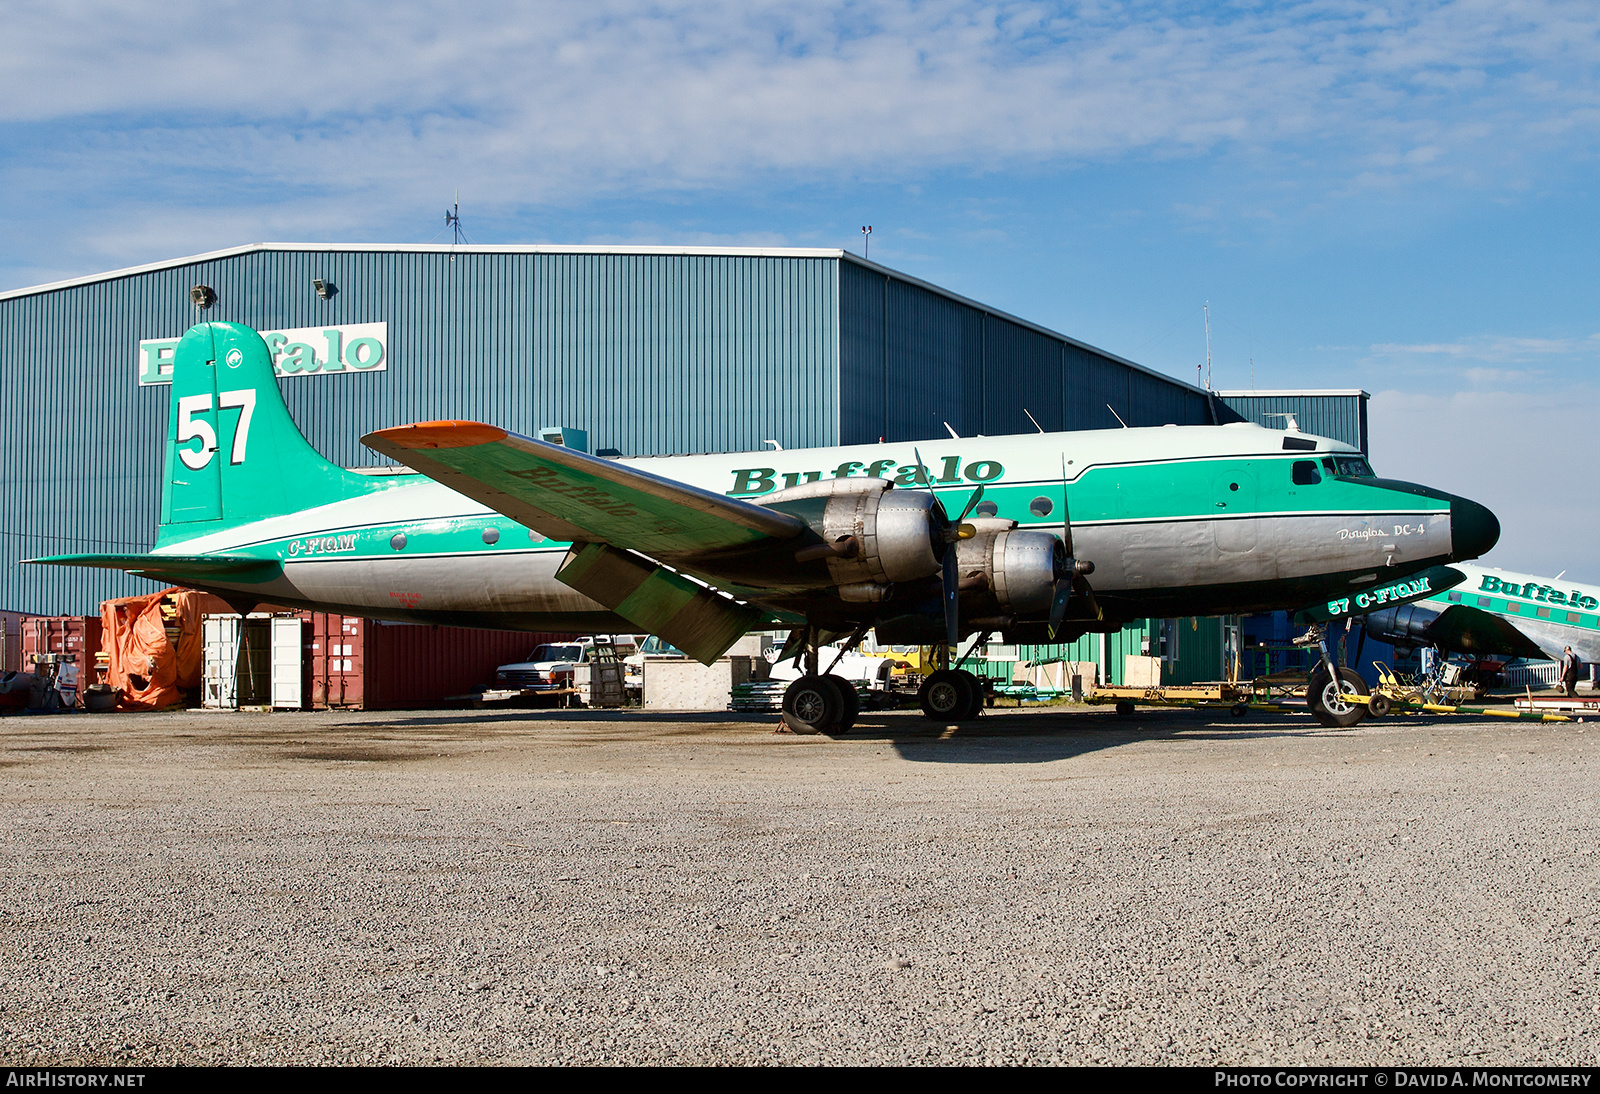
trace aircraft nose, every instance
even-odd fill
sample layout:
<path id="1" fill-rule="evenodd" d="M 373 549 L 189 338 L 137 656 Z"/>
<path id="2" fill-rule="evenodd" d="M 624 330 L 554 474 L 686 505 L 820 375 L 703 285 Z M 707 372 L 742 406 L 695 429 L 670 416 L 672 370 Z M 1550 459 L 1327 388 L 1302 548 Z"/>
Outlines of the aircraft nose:
<path id="1" fill-rule="evenodd" d="M 1500 534 L 1500 524 L 1494 514 L 1483 505 L 1461 497 L 1452 497 L 1450 509 L 1452 544 L 1451 561 L 1475 559 L 1484 555 L 1496 544 Z"/>

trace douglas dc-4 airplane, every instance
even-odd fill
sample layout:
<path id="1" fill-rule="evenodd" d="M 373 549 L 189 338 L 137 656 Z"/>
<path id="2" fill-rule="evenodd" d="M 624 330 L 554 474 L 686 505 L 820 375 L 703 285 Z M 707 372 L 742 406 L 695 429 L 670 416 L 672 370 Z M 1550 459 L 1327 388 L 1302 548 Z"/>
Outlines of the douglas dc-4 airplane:
<path id="1" fill-rule="evenodd" d="M 407 467 L 370 472 L 340 469 L 312 450 L 287 413 L 261 336 L 240 324 L 202 323 L 186 333 L 175 353 L 158 544 L 149 554 L 56 556 L 34 562 L 115 568 L 220 594 L 242 612 L 264 602 L 396 620 L 530 630 L 651 631 L 708 664 L 751 629 L 793 627 L 787 650 L 808 670 L 785 694 L 785 720 L 799 732 L 845 730 L 855 715 L 855 691 L 818 665 L 818 645 L 875 628 L 880 641 L 947 643 L 969 634 L 1001 632 L 1008 641 L 1066 640 L 1142 617 L 1241 613 L 1321 603 L 1482 554 L 1498 539 L 1499 523 L 1482 505 L 1419 485 L 1375 478 L 1360 452 L 1335 440 L 1253 426 L 1157 427 L 733 454 L 607 459 L 462 420 L 427 422 L 379 430 L 362 441 Z M 947 668 L 923 686 L 924 713 L 951 721 L 976 715 L 983 696 L 972 674 Z M 1364 686 L 1350 669 L 1312 677 L 1311 708 L 1323 712 Z M 1415 597 L 1430 581 L 1420 577 L 1401 591 Z M 1460 579 L 1447 571 L 1431 588 Z"/>
<path id="2" fill-rule="evenodd" d="M 1482 656 L 1499 654 L 1536 660 L 1561 658 L 1564 646 L 1570 646 L 1582 662 L 1600 662 L 1600 587 L 1469 565 L 1455 566 L 1466 578 L 1459 586 L 1399 607 L 1385 607 L 1364 617 L 1367 635 L 1405 649 L 1431 645 L 1442 650 Z"/>

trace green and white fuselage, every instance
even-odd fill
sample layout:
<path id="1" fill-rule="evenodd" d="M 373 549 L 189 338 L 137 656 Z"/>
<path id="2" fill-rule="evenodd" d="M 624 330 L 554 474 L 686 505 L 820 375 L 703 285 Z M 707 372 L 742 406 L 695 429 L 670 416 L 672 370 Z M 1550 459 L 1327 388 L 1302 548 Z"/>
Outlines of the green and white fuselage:
<path id="1" fill-rule="evenodd" d="M 1364 477 L 1328 475 L 1322 458 L 1361 458 L 1358 451 L 1338 441 L 1238 424 L 1218 427 L 1140 428 L 784 451 L 623 459 L 618 463 L 733 497 L 754 498 L 750 470 L 769 471 L 777 483 L 864 475 L 867 469 L 910 480 L 919 448 L 947 510 L 958 513 L 979 481 L 998 518 L 1051 532 L 1061 529 L 1062 463 L 1067 460 L 1066 495 L 1078 555 L 1095 562 L 1094 588 L 1107 609 L 1126 604 L 1125 617 L 1233 612 L 1314 600 L 1329 581 L 1368 585 L 1397 566 L 1418 569 L 1452 557 L 1451 499 Z M 420 474 L 393 471 L 366 476 L 376 489 L 362 496 L 184 538 L 170 534 L 152 554 L 246 556 L 281 564 L 281 575 L 239 586 L 274 602 L 336 605 L 348 612 L 438 622 L 507 622 L 508 615 L 528 629 L 615 624 L 603 608 L 553 578 L 571 544 L 546 538 Z M 1302 486 L 1292 481 L 1296 463 L 1316 468 L 1318 482 Z M 1313 452 L 1281 450 L 1286 437 L 1317 445 Z"/>
<path id="2" fill-rule="evenodd" d="M 1427 488 L 1373 477 L 1357 449 L 1335 440 L 1251 425 L 1139 428 L 601 461 L 473 423 L 425 423 L 370 435 L 366 443 L 428 471 L 337 469 L 311 450 L 287 414 L 259 337 L 232 324 L 201 324 L 180 343 L 173 383 L 162 520 L 157 547 L 139 556 L 77 555 L 39 561 L 117 567 L 231 597 L 397 620 L 540 630 L 637 630 L 637 623 L 556 575 L 574 542 L 608 544 L 753 605 L 770 620 L 825 619 L 835 626 L 918 612 L 939 595 L 937 569 L 923 578 L 878 583 L 867 595 L 831 587 L 815 547 L 825 539 L 806 492 L 861 486 L 884 496 L 931 491 L 951 514 L 962 512 L 976 487 L 985 488 L 976 524 L 1061 535 L 1069 512 L 1076 558 L 1092 561 L 1101 628 L 1141 616 L 1206 615 L 1293 607 L 1487 550 L 1499 533 L 1493 515 L 1475 503 Z"/>
<path id="3" fill-rule="evenodd" d="M 1559 578 L 1548 578 L 1459 562 L 1454 566 L 1467 578 L 1455 588 L 1404 607 L 1374 613 L 1366 619 L 1368 634 L 1401 646 L 1435 644 L 1448 651 L 1473 654 L 1558 659 L 1567 645 L 1585 662 L 1600 662 L 1600 586 Z"/>

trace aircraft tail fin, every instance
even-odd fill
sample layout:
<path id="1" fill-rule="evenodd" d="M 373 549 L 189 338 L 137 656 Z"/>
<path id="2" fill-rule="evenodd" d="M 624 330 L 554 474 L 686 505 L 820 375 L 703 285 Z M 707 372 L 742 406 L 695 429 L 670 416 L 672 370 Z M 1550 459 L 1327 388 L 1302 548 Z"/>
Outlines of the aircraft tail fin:
<path id="1" fill-rule="evenodd" d="M 227 527 L 387 489 L 393 483 L 346 470 L 323 458 L 305 439 L 288 412 L 277 383 L 270 352 L 257 331 L 236 323 L 208 322 L 196 325 L 183 336 L 174 354 L 158 546 L 180 542 Z"/>

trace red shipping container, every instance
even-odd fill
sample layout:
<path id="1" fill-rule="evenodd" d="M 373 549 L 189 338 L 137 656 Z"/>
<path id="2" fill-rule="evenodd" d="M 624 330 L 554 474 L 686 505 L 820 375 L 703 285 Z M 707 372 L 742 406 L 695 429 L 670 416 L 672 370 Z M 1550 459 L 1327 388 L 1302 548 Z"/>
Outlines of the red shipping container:
<path id="1" fill-rule="evenodd" d="M 393 623 L 320 612 L 306 612 L 299 615 L 310 622 L 305 649 L 306 693 L 314 710 L 331 707 L 375 710 L 426 707 L 494 683 L 495 669 L 502 664 L 523 661 L 539 643 L 569 641 L 572 635 Z"/>
<path id="2" fill-rule="evenodd" d="M 47 617 L 28 616 L 21 619 L 22 653 L 20 670 L 31 671 L 31 655 L 58 654 L 70 655 L 80 671 L 80 688 L 95 682 L 95 655 L 102 649 L 102 622 L 98 616 L 69 616 Z"/>
<path id="3" fill-rule="evenodd" d="M 14 672 L 23 670 L 21 628 L 24 617 L 21 613 L 0 610 L 0 672 Z"/>

